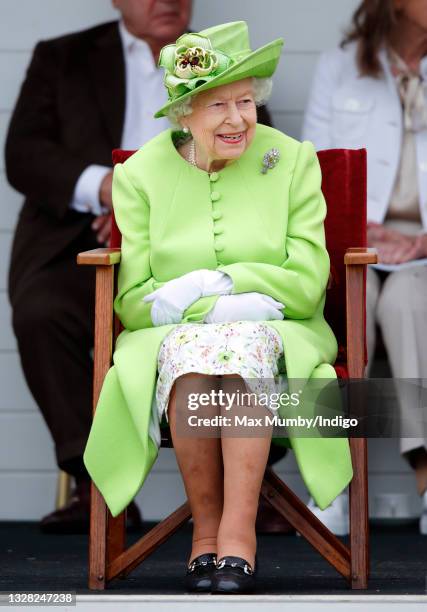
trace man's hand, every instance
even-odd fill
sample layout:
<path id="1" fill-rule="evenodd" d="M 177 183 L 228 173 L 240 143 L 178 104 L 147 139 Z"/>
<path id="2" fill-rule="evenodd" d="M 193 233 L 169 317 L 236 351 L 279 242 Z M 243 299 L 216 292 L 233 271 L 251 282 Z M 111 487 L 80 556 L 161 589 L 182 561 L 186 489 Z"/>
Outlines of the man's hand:
<path id="1" fill-rule="evenodd" d="M 112 189 L 113 171 L 106 174 L 101 183 L 99 191 L 99 199 L 102 205 L 106 207 L 111 211 L 112 207 Z"/>
<path id="2" fill-rule="evenodd" d="M 99 243 L 106 243 L 110 236 L 111 230 L 111 212 L 107 213 L 96 217 L 92 223 L 91 227 L 97 234 L 97 239 Z M 112 187 L 113 171 L 106 174 L 101 183 L 99 191 L 99 199 L 102 205 L 110 211 L 112 210 Z"/>
<path id="3" fill-rule="evenodd" d="M 105 243 L 109 239 L 111 231 L 111 214 L 101 215 L 97 216 L 95 220 L 92 223 L 92 229 L 97 232 L 97 239 L 99 243 Z"/>
<path id="4" fill-rule="evenodd" d="M 397 264 L 406 262 L 415 259 L 426 257 L 427 253 L 426 234 L 416 235 L 407 235 L 395 230 L 390 229 L 380 224 L 370 222 L 367 224 L 368 230 L 368 246 L 377 248 L 378 252 L 378 262 L 386 264 Z"/>

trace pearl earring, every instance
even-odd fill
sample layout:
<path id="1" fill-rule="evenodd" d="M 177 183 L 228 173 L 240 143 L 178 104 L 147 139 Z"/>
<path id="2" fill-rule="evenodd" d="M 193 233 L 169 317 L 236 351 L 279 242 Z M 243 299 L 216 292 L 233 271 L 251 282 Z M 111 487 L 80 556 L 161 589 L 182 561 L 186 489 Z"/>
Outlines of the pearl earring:
<path id="1" fill-rule="evenodd" d="M 189 134 L 190 131 L 188 127 L 186 125 L 183 129 L 183 131 L 185 134 Z"/>

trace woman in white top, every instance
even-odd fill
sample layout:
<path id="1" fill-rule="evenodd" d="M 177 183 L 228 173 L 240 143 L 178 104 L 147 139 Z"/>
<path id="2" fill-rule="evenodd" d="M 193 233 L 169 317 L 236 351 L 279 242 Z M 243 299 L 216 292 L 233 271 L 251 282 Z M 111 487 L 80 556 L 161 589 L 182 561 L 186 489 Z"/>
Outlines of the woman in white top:
<path id="1" fill-rule="evenodd" d="M 318 150 L 332 148 L 366 148 L 368 153 L 368 244 L 378 249 L 380 264 L 399 264 L 427 257 L 427 2 L 423 0 L 363 0 L 355 12 L 350 29 L 339 47 L 323 53 L 318 62 L 304 120 L 303 138 L 312 141 Z M 413 266 L 389 272 L 379 272 L 370 267 L 367 278 L 367 314 L 368 370 L 372 364 L 375 347 L 375 323 L 380 326 L 394 378 L 427 379 L 427 266 Z M 408 393 L 409 385 L 396 385 L 404 426 L 404 436 L 400 440 L 401 453 L 415 470 L 418 492 L 423 498 L 423 511 L 420 522 L 420 531 L 427 534 L 427 441 L 419 432 L 420 409 Z M 344 494 L 322 513 L 310 499 L 309 506 L 338 534 L 348 533 L 348 502 Z"/>

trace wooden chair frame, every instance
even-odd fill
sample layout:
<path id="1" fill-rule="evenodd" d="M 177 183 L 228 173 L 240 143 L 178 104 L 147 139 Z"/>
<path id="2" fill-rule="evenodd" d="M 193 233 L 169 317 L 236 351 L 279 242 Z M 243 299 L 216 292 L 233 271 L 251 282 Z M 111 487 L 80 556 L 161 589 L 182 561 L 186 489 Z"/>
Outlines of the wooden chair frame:
<path id="1" fill-rule="evenodd" d="M 350 546 L 348 547 L 327 528 L 274 472 L 271 468 L 267 466 L 260 494 L 286 518 L 289 522 L 347 581 L 351 589 L 366 589 L 368 585 L 369 567 L 368 486 L 367 461 L 367 442 L 365 438 L 350 438 L 350 445 L 354 475 L 349 486 L 350 520 Z M 116 517 L 112 517 L 100 492 L 92 481 L 91 488 L 91 503 L 89 549 L 89 589 L 103 590 L 112 579 L 125 577 L 184 524 L 190 519 L 191 513 L 188 501 L 159 523 L 130 547 L 126 548 L 126 510 Z M 121 253 L 120 248 L 99 248 L 78 254 L 77 263 L 81 265 L 96 265 L 96 275 L 93 411 L 95 411 L 104 378 L 112 364 L 113 347 L 120 330 L 120 323 L 114 314 L 113 303 L 117 276 L 115 272 L 120 261 Z M 349 248 L 345 253 L 346 281 L 347 365 L 349 378 L 364 378 L 364 274 L 367 264 L 377 262 L 376 249 L 362 248 Z M 169 430 L 169 437 L 162 432 L 162 447 L 172 447 Z"/>

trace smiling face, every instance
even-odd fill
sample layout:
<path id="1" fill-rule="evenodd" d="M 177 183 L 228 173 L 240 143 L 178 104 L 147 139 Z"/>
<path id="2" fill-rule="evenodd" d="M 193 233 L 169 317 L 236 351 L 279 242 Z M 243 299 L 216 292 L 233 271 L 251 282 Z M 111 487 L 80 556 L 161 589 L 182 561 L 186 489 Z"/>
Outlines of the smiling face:
<path id="1" fill-rule="evenodd" d="M 172 42 L 182 34 L 188 26 L 191 16 L 192 0 L 112 0 L 114 7 L 118 9 L 122 14 L 123 20 L 128 30 L 137 37 L 148 40 L 152 39 L 159 42 L 159 44 Z"/>
<path id="2" fill-rule="evenodd" d="M 221 161 L 234 160 L 240 157 L 250 144 L 255 134 L 257 118 L 257 114 L 252 85 L 252 79 L 248 78 L 202 92 L 195 97 L 192 104 L 192 114 L 182 117 L 181 124 L 189 128 L 196 143 L 197 161 L 209 168 L 211 161 Z"/>

